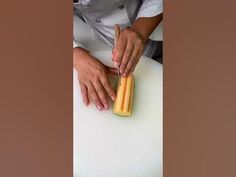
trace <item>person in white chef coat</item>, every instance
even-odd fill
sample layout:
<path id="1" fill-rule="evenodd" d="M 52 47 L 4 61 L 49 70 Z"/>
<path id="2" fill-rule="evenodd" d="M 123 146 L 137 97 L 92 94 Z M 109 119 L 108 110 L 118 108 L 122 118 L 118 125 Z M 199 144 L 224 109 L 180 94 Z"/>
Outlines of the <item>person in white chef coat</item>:
<path id="1" fill-rule="evenodd" d="M 106 66 L 92 55 L 89 52 L 79 41 L 73 41 L 73 59 L 74 67 L 78 72 L 78 76 L 84 103 L 88 105 L 93 101 L 99 110 L 109 109 L 108 99 L 115 100 L 116 98 L 115 92 L 112 88 L 107 77 L 108 74 L 117 74 L 118 68 L 121 75 L 125 77 L 132 73 L 137 65 L 141 55 L 145 55 L 149 57 L 152 57 L 157 54 L 157 42 L 149 39 L 149 37 L 162 20 L 163 4 L 162 0 L 74 0 L 74 15 L 79 17 L 92 28 L 97 38 L 113 48 L 114 44 L 114 27 L 116 23 L 121 27 L 121 32 L 117 41 L 116 46 L 113 51 L 114 68 Z M 80 31 L 76 29 L 75 32 Z"/>

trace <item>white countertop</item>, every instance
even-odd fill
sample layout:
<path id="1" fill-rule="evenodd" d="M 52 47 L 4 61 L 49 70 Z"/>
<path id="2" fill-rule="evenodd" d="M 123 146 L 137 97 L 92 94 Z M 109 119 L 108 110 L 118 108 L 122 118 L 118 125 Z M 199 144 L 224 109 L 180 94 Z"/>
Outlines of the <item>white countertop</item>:
<path id="1" fill-rule="evenodd" d="M 106 111 L 98 111 L 94 104 L 87 107 L 83 105 L 79 85 L 77 79 L 77 73 L 74 69 L 74 177 L 162 177 L 162 167 L 163 123 L 163 117 L 162 110 L 163 106 L 162 91 L 163 87 L 162 80 L 162 65 L 149 58 L 143 56 L 134 74 L 135 78 L 135 90 L 133 110 L 133 116 L 129 118 L 120 117 L 112 113 L 112 108 Z M 91 53 L 107 65 L 111 65 L 111 51 L 107 50 L 105 51 L 102 50 Z"/>

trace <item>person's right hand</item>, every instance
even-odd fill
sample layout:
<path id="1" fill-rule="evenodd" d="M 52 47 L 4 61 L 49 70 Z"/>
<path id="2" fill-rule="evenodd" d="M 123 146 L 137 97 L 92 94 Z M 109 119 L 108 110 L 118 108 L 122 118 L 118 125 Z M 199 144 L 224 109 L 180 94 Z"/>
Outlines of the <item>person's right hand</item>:
<path id="1" fill-rule="evenodd" d="M 99 110 L 108 109 L 109 105 L 108 101 L 109 97 L 114 101 L 116 97 L 115 93 L 110 84 L 107 77 L 108 74 L 117 74 L 117 69 L 109 67 L 104 65 L 97 59 L 89 54 L 89 52 L 81 48 L 74 48 L 73 51 L 73 55 L 74 67 L 78 72 L 78 77 L 81 89 L 81 91 L 83 98 L 83 102 L 87 105 L 89 105 L 90 101 L 94 102 L 96 106 Z"/>

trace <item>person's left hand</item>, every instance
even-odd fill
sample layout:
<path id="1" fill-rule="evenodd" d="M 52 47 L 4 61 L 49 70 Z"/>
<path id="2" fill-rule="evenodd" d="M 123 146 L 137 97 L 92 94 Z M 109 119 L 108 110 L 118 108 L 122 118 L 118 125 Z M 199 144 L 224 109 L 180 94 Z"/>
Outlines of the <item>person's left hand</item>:
<path id="1" fill-rule="evenodd" d="M 130 28 L 128 28 L 121 31 L 118 40 L 117 38 L 116 46 L 113 51 L 113 59 L 115 66 L 116 67 L 120 66 L 119 67 L 120 74 L 124 77 L 128 76 L 129 74 L 133 72 L 143 52 L 145 44 L 145 40 L 136 32 Z"/>

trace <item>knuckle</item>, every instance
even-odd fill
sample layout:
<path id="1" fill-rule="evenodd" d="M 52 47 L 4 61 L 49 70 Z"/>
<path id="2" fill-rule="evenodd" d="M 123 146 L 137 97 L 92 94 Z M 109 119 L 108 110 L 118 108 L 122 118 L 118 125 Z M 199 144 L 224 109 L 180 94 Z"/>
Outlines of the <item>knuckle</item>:
<path id="1" fill-rule="evenodd" d="M 131 31 L 127 28 L 123 30 L 123 33 L 126 34 L 130 32 Z"/>
<path id="2" fill-rule="evenodd" d="M 96 104 L 100 104 L 100 101 L 98 97 L 96 97 L 98 96 L 94 97 L 94 101 Z"/>
<path id="3" fill-rule="evenodd" d="M 99 103 L 99 99 L 96 97 L 94 97 L 93 100 L 96 104 Z"/>
<path id="4" fill-rule="evenodd" d="M 120 67 L 120 70 L 124 70 L 125 69 L 125 65 L 123 63 Z"/>
<path id="5" fill-rule="evenodd" d="M 116 58 L 116 61 L 120 61 L 122 59 L 122 55 L 120 54 L 118 54 Z"/>
<path id="6" fill-rule="evenodd" d="M 113 89 L 109 86 L 111 85 L 108 85 L 107 90 L 108 93 L 111 94 L 113 93 Z"/>
<path id="7" fill-rule="evenodd" d="M 128 71 L 129 70 L 132 65 L 133 67 L 133 63 L 131 62 L 129 62 L 126 67 L 125 70 L 126 71 Z"/>
<path id="8" fill-rule="evenodd" d="M 98 95 L 101 95 L 99 96 L 103 95 L 103 90 L 100 88 L 98 88 L 97 91 Z"/>
<path id="9" fill-rule="evenodd" d="M 92 79 L 93 83 L 97 84 L 99 81 L 99 76 L 94 76 Z"/>
<path id="10" fill-rule="evenodd" d="M 138 37 L 136 41 L 137 43 L 137 44 L 141 45 L 142 44 L 142 40 L 139 38 Z"/>
<path id="11" fill-rule="evenodd" d="M 129 28 L 126 29 L 130 36 L 132 36 L 136 34 L 136 32 Z"/>
<path id="12" fill-rule="evenodd" d="M 131 63 L 135 63 L 137 59 L 138 58 L 134 58 L 134 56 L 131 60 Z"/>
<path id="13" fill-rule="evenodd" d="M 138 37 L 137 36 L 137 33 L 132 31 L 131 30 L 131 34 L 130 35 L 134 38 Z"/>
<path id="14" fill-rule="evenodd" d="M 88 86 L 88 92 L 91 96 L 94 92 L 94 88 L 93 90 L 91 86 Z"/>
<path id="15" fill-rule="evenodd" d="M 91 90 L 89 91 L 92 97 L 93 96 L 95 95 L 95 91 L 93 89 L 89 89 Z"/>
<path id="16" fill-rule="evenodd" d="M 106 103 L 107 102 L 106 98 L 104 94 L 103 94 L 100 96 L 102 103 Z"/>
<path id="17" fill-rule="evenodd" d="M 95 103 L 100 104 L 100 100 L 97 95 L 96 97 L 95 95 L 94 102 L 97 102 Z"/>
<path id="18" fill-rule="evenodd" d="M 87 81 L 85 79 L 80 77 L 79 79 L 80 85 L 82 85 L 86 83 L 85 81 Z"/>
<path id="19" fill-rule="evenodd" d="M 102 100 L 103 105 L 106 104 L 108 104 L 107 100 L 103 99 L 105 100 Z"/>
<path id="20" fill-rule="evenodd" d="M 132 60 L 129 64 L 126 69 L 127 69 L 128 72 L 131 71 L 135 64 L 135 60 Z"/>
<path id="21" fill-rule="evenodd" d="M 108 93 L 111 98 L 115 93 L 111 88 Z"/>
<path id="22" fill-rule="evenodd" d="M 88 89 L 90 89 L 91 88 L 90 83 L 90 81 L 88 80 L 84 82 L 86 83 L 85 84 Z"/>
<path id="23" fill-rule="evenodd" d="M 109 84 L 105 81 L 103 84 L 103 85 L 105 88 L 109 87 Z"/>
<path id="24" fill-rule="evenodd" d="M 101 67 L 99 67 L 96 72 L 97 74 L 98 75 L 94 78 L 99 79 L 99 76 L 102 75 L 103 71 L 103 68 Z"/>
<path id="25" fill-rule="evenodd" d="M 121 60 L 122 56 L 122 54 L 118 54 L 117 57 L 118 60 Z"/>
<path id="26" fill-rule="evenodd" d="M 112 88 L 110 87 L 108 87 L 107 92 L 110 96 L 114 95 L 115 94 Z"/>
<path id="27" fill-rule="evenodd" d="M 101 75 L 102 77 L 106 75 L 106 68 L 102 68 L 101 71 Z"/>
<path id="28" fill-rule="evenodd" d="M 125 38 L 124 37 L 120 36 L 119 40 L 117 42 L 116 48 L 119 49 L 123 49 L 124 47 Z"/>
<path id="29" fill-rule="evenodd" d="M 120 38 L 119 38 L 119 40 L 118 40 L 116 45 L 117 49 L 123 48 L 124 47 L 123 42 L 124 39 Z"/>
<path id="30" fill-rule="evenodd" d="M 124 50 L 124 46 L 122 44 L 118 44 L 120 45 L 117 45 L 117 49 L 119 53 L 120 52 Z"/>
<path id="31" fill-rule="evenodd" d="M 125 53 L 125 56 L 129 57 L 131 54 L 131 50 L 129 49 L 127 49 Z"/>
<path id="32" fill-rule="evenodd" d="M 86 88 L 82 86 L 81 85 L 81 89 L 82 93 L 85 93 L 86 92 Z"/>

